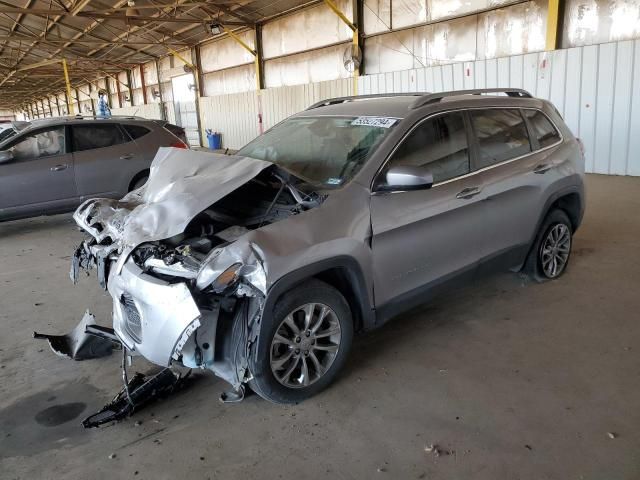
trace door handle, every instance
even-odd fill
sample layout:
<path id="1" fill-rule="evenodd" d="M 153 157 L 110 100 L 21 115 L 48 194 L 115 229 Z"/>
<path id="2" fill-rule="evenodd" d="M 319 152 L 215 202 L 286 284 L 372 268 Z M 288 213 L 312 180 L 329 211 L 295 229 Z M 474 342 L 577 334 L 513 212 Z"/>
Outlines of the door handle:
<path id="1" fill-rule="evenodd" d="M 551 164 L 541 164 L 534 167 L 533 172 L 536 174 L 543 174 L 550 170 L 554 166 Z"/>
<path id="2" fill-rule="evenodd" d="M 478 187 L 467 187 L 469 188 L 465 188 L 456 195 L 457 200 L 458 199 L 468 199 L 473 197 L 481 192 L 481 189 Z"/>
<path id="3" fill-rule="evenodd" d="M 120 156 L 121 161 L 122 160 L 126 160 L 131 158 L 135 156 L 134 155 L 133 153 L 130 153 Z"/>
<path id="4" fill-rule="evenodd" d="M 50 170 L 55 172 L 60 171 L 62 171 L 68 168 L 68 165 L 66 164 L 60 164 L 50 168 Z"/>

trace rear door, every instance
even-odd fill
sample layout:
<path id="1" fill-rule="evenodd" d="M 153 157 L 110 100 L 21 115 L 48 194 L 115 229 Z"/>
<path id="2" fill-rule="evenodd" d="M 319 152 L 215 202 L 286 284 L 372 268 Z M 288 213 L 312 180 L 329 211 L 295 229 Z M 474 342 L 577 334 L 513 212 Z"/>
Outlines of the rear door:
<path id="1" fill-rule="evenodd" d="M 137 145 L 117 123 L 101 121 L 70 125 L 75 169 L 75 176 L 79 195 L 82 200 L 94 196 L 99 196 L 119 198 L 126 194 L 134 177 L 140 170 L 138 166 L 141 154 Z"/>
<path id="2" fill-rule="evenodd" d="M 30 214 L 40 214 L 73 208 L 79 201 L 74 180 L 74 167 L 72 155 L 68 150 L 68 144 L 65 126 L 55 126 L 41 129 L 21 135 L 6 145 L 5 149 L 12 150 L 14 157 L 12 161 L 0 165 L 0 217 L 5 218 Z"/>
<path id="3" fill-rule="evenodd" d="M 413 300 L 429 288 L 463 276 L 471 276 L 480 257 L 484 231 L 482 205 L 479 194 L 482 188 L 478 178 L 470 173 L 470 153 L 467 121 L 463 112 L 451 112 L 428 118 L 416 126 L 402 141 L 378 176 L 377 182 L 383 182 L 387 169 L 397 165 L 428 166 L 435 179 L 431 189 L 394 192 L 375 192 L 371 198 L 372 246 L 374 265 L 374 284 L 376 307 Z"/>
<path id="4" fill-rule="evenodd" d="M 485 262 L 487 267 L 500 268 L 514 267 L 524 261 L 546 198 L 545 191 L 554 173 L 554 165 L 550 157 L 560 141 L 560 135 L 541 112 L 542 118 L 538 117 L 535 110 L 492 108 L 479 110 L 470 110 L 469 115 L 477 151 L 475 168 L 479 170 L 483 191 L 480 197 L 486 201 L 486 237 L 484 259 L 496 261 Z M 536 124 L 542 127 L 545 121 L 547 130 L 539 136 L 534 133 L 530 137 L 524 115 L 534 115 Z"/>

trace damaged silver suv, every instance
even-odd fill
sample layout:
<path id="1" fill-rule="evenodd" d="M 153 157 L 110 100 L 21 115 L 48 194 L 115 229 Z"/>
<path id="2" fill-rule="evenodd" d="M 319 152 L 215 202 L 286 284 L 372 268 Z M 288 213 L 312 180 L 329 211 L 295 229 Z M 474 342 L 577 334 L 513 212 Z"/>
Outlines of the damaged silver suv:
<path id="1" fill-rule="evenodd" d="M 584 209 L 583 186 L 584 159 L 579 143 L 550 103 L 513 88 L 425 94 L 362 96 L 325 100 L 281 122 L 232 156 L 163 148 L 155 158 L 148 183 L 119 200 L 88 200 L 73 214 L 78 225 L 90 235 L 74 254 L 71 277 L 77 282 L 80 269 L 96 268 L 98 280 L 113 298 L 113 336 L 103 327 L 91 333 L 120 341 L 128 355 L 141 355 L 157 365 L 208 369 L 231 384 L 241 398 L 245 385 L 273 403 L 300 402 L 331 384 L 345 363 L 355 332 L 376 328 L 390 318 L 488 269 L 523 270 L 538 280 L 555 279 L 567 269 L 573 234 L 580 224 Z"/>

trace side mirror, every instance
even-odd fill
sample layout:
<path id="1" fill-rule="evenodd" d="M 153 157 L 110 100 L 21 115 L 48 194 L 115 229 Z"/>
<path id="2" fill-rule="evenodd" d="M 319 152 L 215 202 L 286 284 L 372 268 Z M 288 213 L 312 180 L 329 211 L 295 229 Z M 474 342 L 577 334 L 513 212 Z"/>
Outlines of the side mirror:
<path id="1" fill-rule="evenodd" d="M 0 164 L 3 163 L 7 163 L 13 160 L 14 158 L 13 152 L 10 150 L 3 150 L 5 151 L 0 151 Z"/>
<path id="2" fill-rule="evenodd" d="M 396 166 L 389 169 L 386 174 L 386 184 L 381 186 L 381 190 L 389 191 L 400 190 L 415 190 L 431 188 L 434 182 L 433 175 L 426 167 L 412 166 Z"/>

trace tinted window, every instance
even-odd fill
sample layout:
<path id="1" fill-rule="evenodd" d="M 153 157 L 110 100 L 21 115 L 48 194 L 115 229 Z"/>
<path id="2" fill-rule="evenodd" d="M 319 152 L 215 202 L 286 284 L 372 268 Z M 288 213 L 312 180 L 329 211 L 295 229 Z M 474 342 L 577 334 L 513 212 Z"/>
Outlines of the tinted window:
<path id="1" fill-rule="evenodd" d="M 470 111 L 473 127 L 478 140 L 479 150 L 478 168 L 482 168 L 523 155 L 530 152 L 531 148 L 524 120 L 519 110 L 515 109 L 489 109 L 485 110 L 474 110 Z"/>
<path id="2" fill-rule="evenodd" d="M 60 155 L 65 153 L 65 131 L 63 126 L 37 132 L 23 137 L 12 144 L 13 155 L 16 160 L 25 160 L 55 155 Z"/>
<path id="3" fill-rule="evenodd" d="M 425 121 L 412 131 L 395 152 L 388 163 L 385 171 L 394 166 L 426 166 L 433 175 L 435 183 L 445 181 L 469 173 L 470 169 L 467 137 L 462 114 L 458 113 L 453 113 L 439 116 L 433 119 Z"/>
<path id="4" fill-rule="evenodd" d="M 142 126 L 134 125 L 123 125 L 123 126 L 129 135 L 132 139 L 136 139 L 141 137 L 145 135 L 151 131 L 147 128 Z"/>
<path id="5" fill-rule="evenodd" d="M 525 114 L 529 121 L 532 131 L 532 135 L 536 137 L 540 148 L 544 148 L 557 142 L 561 139 L 560 135 L 548 118 L 540 111 L 536 110 L 525 110 Z"/>
<path id="6" fill-rule="evenodd" d="M 86 125 L 72 125 L 72 138 L 75 151 L 80 151 L 108 147 L 124 143 L 129 141 L 115 124 L 90 124 Z"/>

